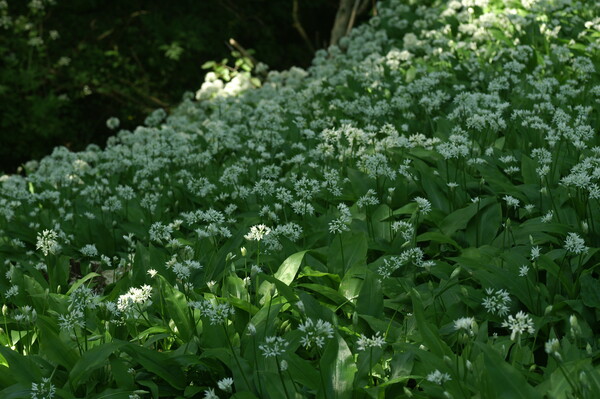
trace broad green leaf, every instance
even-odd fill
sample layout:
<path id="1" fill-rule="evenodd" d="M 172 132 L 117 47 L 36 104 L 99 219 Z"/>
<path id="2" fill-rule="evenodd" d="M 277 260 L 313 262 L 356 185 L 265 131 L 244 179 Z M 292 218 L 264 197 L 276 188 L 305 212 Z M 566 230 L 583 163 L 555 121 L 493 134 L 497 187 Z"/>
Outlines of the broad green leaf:
<path id="1" fill-rule="evenodd" d="M 319 398 L 325 398 L 348 399 L 352 398 L 354 377 L 358 370 L 351 352 L 346 342 L 337 332 L 334 337 L 327 343 L 320 362 L 320 368 L 325 379 L 326 393 L 320 390 L 317 396 Z"/>
<path id="2" fill-rule="evenodd" d="M 417 209 L 417 205 L 415 202 L 411 202 L 393 211 L 392 215 L 394 216 L 401 215 L 410 215 L 415 213 Z"/>
<path id="3" fill-rule="evenodd" d="M 247 301 L 242 300 L 238 298 L 232 297 L 228 297 L 230 298 L 226 298 L 227 302 L 228 302 L 237 308 L 242 310 L 248 313 L 252 316 L 256 314 L 259 310 L 259 308 Z"/>
<path id="4" fill-rule="evenodd" d="M 586 272 L 581 275 L 579 280 L 581 285 L 581 297 L 585 305 L 594 308 L 600 309 L 600 280 L 591 276 L 590 272 Z"/>
<path id="5" fill-rule="evenodd" d="M 95 277 L 100 277 L 101 275 L 97 273 L 93 272 L 89 273 L 85 276 L 74 283 L 69 289 L 66 294 L 69 295 L 83 284 L 91 279 Z"/>
<path id="6" fill-rule="evenodd" d="M 379 277 L 375 275 L 375 273 L 368 271 L 367 273 L 356 302 L 356 312 L 360 315 L 369 315 L 375 317 L 383 317 L 383 294 Z"/>
<path id="7" fill-rule="evenodd" d="M 259 398 L 250 392 L 238 392 L 231 396 L 231 399 L 259 399 Z"/>
<path id="8" fill-rule="evenodd" d="M 178 331 L 178 335 L 185 341 L 189 341 L 193 335 L 194 327 L 191 322 L 190 317 L 190 309 L 183 293 L 178 290 L 174 289 L 171 285 L 163 276 L 157 275 L 155 278 L 159 279 L 166 306 L 166 312 L 165 316 L 169 317 L 174 321 Z"/>
<path id="9" fill-rule="evenodd" d="M 322 295 L 331 301 L 335 305 L 341 306 L 347 303 L 352 306 L 355 304 L 342 295 L 337 291 L 329 287 L 323 285 L 317 284 L 312 284 L 308 283 L 306 284 L 299 284 L 298 287 L 303 287 Z"/>
<path id="10" fill-rule="evenodd" d="M 387 242 L 391 240 L 392 235 L 391 226 L 391 220 L 389 220 L 392 215 L 392 210 L 389 206 L 385 204 L 380 204 L 373 213 L 371 219 L 373 230 L 374 238 L 379 240 L 383 240 Z"/>
<path id="11" fill-rule="evenodd" d="M 475 341 L 475 345 L 484 353 L 485 374 L 484 372 L 486 383 L 493 387 L 498 399 L 541 399 L 542 395 L 530 386 L 521 372 L 504 361 L 504 360 L 492 347 Z"/>
<path id="12" fill-rule="evenodd" d="M 288 257 L 282 264 L 274 275 L 274 277 L 285 284 L 290 285 L 293 281 L 297 273 L 306 253 L 309 251 L 305 250 L 296 253 Z"/>
<path id="13" fill-rule="evenodd" d="M 110 358 L 110 368 L 112 377 L 115 381 L 117 386 L 127 388 L 134 388 L 134 376 L 128 372 L 130 366 L 124 358 Z"/>
<path id="14" fill-rule="evenodd" d="M 460 247 L 456 241 L 445 235 L 437 232 L 426 232 L 416 237 L 416 242 L 424 242 L 429 241 L 442 244 L 449 244 L 453 246 L 458 249 Z"/>
<path id="15" fill-rule="evenodd" d="M 367 267 L 363 265 L 358 265 L 349 269 L 342 280 L 339 287 L 339 293 L 345 297 L 349 301 L 355 303 L 363 286 L 365 281 L 366 275 L 368 271 Z"/>
<path id="16" fill-rule="evenodd" d="M 260 273 L 259 275 L 261 279 L 265 280 L 275 286 L 280 295 L 284 296 L 290 304 L 294 304 L 299 300 L 293 289 L 286 284 L 276 278 L 266 274 Z"/>
<path id="17" fill-rule="evenodd" d="M 89 399 L 128 399 L 131 397 L 132 391 L 131 389 L 119 388 L 108 388 L 102 392 L 93 396 L 90 396 Z"/>
<path id="18" fill-rule="evenodd" d="M 479 204 L 475 203 L 472 203 L 463 208 L 457 209 L 445 217 L 440 224 L 440 229 L 444 235 L 450 236 L 456 232 L 456 231 L 465 229 L 472 218 L 477 214 L 477 210 L 480 210 L 486 206 L 497 201 L 492 197 L 489 197 L 480 199 Z"/>
<path id="19" fill-rule="evenodd" d="M 477 246 L 481 246 L 483 244 L 491 244 L 497 235 L 502 222 L 502 209 L 501 204 L 497 202 L 494 202 L 482 208 L 481 208 L 479 212 L 472 220 L 465 232 L 469 243 L 474 246 L 477 242 Z"/>
<path id="20" fill-rule="evenodd" d="M 40 335 L 39 339 L 41 351 L 48 360 L 64 367 L 69 370 L 73 367 L 78 360 L 79 356 L 75 348 L 66 344 L 56 332 L 58 329 L 57 322 L 48 316 L 40 315 L 37 320 L 37 325 L 40 331 Z"/>
<path id="21" fill-rule="evenodd" d="M 344 232 L 341 236 L 342 238 L 341 243 L 338 235 L 335 236 L 328 250 L 327 266 L 330 273 L 337 274 L 341 277 L 353 266 L 358 265 L 365 265 L 368 247 L 366 235 L 362 232 Z"/>
<path id="22" fill-rule="evenodd" d="M 31 356 L 24 356 L 17 352 L 9 348 L 0 345 L 0 354 L 7 360 L 9 367 L 9 371 L 11 375 L 16 381 L 30 384 L 33 381 L 41 381 L 42 375 L 39 367 Z"/>
<path id="23" fill-rule="evenodd" d="M 31 382 L 28 383 L 22 382 L 20 383 L 16 383 L 0 391 L 0 397 L 3 399 L 23 399 L 31 397 Z"/>
<path id="24" fill-rule="evenodd" d="M 313 364 L 294 353 L 290 353 L 287 355 L 288 369 L 294 379 L 295 382 L 303 385 L 313 390 L 318 390 L 321 386 L 319 371 L 315 368 Z"/>
<path id="25" fill-rule="evenodd" d="M 155 374 L 176 389 L 183 390 L 185 386 L 185 377 L 183 372 L 175 361 L 171 359 L 167 353 L 159 352 L 133 344 L 128 343 L 121 346 L 122 350 L 128 354 L 148 371 Z"/>
<path id="26" fill-rule="evenodd" d="M 425 312 L 419 293 L 414 289 L 411 290 L 411 296 L 413 307 L 413 313 L 417 322 L 418 330 L 425 346 L 429 348 L 431 352 L 441 357 L 445 355 L 452 355 L 452 351 L 441 338 L 437 332 L 437 326 L 430 327 L 430 322 L 427 321 Z"/>
<path id="27" fill-rule="evenodd" d="M 115 341 L 102 344 L 83 353 L 81 357 L 74 366 L 69 374 L 69 378 L 74 387 L 80 386 L 83 382 L 84 385 L 93 372 L 105 366 L 110 356 L 127 343 Z"/>

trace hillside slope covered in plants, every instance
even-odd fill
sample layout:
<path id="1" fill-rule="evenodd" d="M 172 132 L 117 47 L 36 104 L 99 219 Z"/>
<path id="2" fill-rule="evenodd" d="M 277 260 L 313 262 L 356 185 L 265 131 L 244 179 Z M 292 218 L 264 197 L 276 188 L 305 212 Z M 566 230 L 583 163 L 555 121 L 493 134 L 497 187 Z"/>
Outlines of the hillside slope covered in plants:
<path id="1" fill-rule="evenodd" d="M 197 102 L 190 96 L 170 115 L 157 110 L 136 131 L 120 131 L 103 150 L 94 145 L 77 154 L 60 147 L 37 165 L 30 164 L 27 176 L 2 176 L 0 198 L 0 293 L 3 303 L 0 336 L 0 397 L 5 398 L 385 398 L 595 398 L 600 389 L 599 354 L 600 283 L 598 273 L 600 234 L 599 52 L 600 4 L 585 1 L 481 0 L 410 2 L 396 0 L 379 3 L 378 14 L 330 50 L 317 52 L 312 68 L 270 73 L 263 87 L 233 95 L 212 79 Z"/>

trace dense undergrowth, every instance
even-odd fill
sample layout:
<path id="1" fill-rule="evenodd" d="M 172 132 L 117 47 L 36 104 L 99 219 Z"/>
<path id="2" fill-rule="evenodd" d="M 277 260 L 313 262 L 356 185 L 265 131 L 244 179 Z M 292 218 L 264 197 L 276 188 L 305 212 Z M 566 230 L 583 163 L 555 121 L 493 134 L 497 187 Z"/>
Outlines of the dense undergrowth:
<path id="1" fill-rule="evenodd" d="M 402 398 L 595 398 L 600 391 L 599 340 L 600 283 L 598 278 L 600 149 L 598 135 L 600 84 L 598 77 L 600 26 L 598 3 L 583 1 L 528 1 L 463 0 L 422 5 L 398 1 L 381 2 L 378 15 L 327 52 L 319 50 L 310 69 L 271 72 L 263 87 L 232 96 L 217 91 L 210 100 L 186 100 L 169 116 L 158 110 L 133 132 L 121 130 L 102 151 L 96 145 L 76 154 L 59 147 L 39 164 L 29 163 L 27 177 L 3 176 L 0 204 L 0 254 L 5 272 L 0 277 L 3 306 L 0 339 L 0 397 L 5 398 Z"/>

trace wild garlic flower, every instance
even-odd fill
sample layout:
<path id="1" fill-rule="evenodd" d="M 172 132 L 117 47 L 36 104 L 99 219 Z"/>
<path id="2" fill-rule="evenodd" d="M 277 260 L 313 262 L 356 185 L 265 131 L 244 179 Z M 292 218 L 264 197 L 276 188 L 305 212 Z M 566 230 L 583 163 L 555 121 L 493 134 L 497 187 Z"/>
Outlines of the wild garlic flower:
<path id="1" fill-rule="evenodd" d="M 316 323 L 311 319 L 307 319 L 305 322 L 299 325 L 298 329 L 304 333 L 301 339 L 301 343 L 308 349 L 313 344 L 322 349 L 325 343 L 325 339 L 333 338 L 333 327 L 329 322 L 318 319 Z"/>
<path id="2" fill-rule="evenodd" d="M 436 369 L 436 370 L 427 375 L 426 379 L 431 382 L 440 385 L 444 384 L 446 382 L 451 380 L 451 376 L 447 373 L 443 373 Z"/>
<path id="3" fill-rule="evenodd" d="M 166 225 L 160 222 L 156 222 L 151 225 L 149 232 L 150 239 L 152 242 L 163 243 L 169 242 L 171 239 L 171 235 L 173 230 L 171 225 Z"/>
<path id="4" fill-rule="evenodd" d="M 18 309 L 14 314 L 13 319 L 18 323 L 23 324 L 27 324 L 34 323 L 37 319 L 37 314 L 36 310 L 32 307 L 27 305 Z"/>
<path id="5" fill-rule="evenodd" d="M 11 287 L 7 290 L 5 291 L 4 295 L 6 299 L 11 298 L 9 297 L 17 296 L 19 292 L 19 286 L 17 285 L 11 285 Z"/>
<path id="6" fill-rule="evenodd" d="M 210 388 L 204 391 L 204 399 L 219 399 L 219 398 L 218 394 L 217 396 L 213 388 Z"/>
<path id="7" fill-rule="evenodd" d="M 80 252 L 85 256 L 88 257 L 94 257 L 98 255 L 98 251 L 95 245 L 96 244 L 88 244 L 81 248 Z"/>
<path id="8" fill-rule="evenodd" d="M 221 303 L 215 302 L 208 300 L 199 300 L 201 301 L 189 302 L 188 306 L 199 310 L 202 317 L 207 317 L 210 321 L 211 325 L 216 325 L 224 323 L 235 313 L 234 308 L 230 304 L 226 303 Z"/>
<path id="9" fill-rule="evenodd" d="M 356 204 L 359 208 L 363 208 L 367 206 L 374 206 L 379 204 L 379 201 L 376 195 L 376 194 L 375 190 L 371 189 L 369 189 L 366 194 L 360 197 L 356 203 Z"/>
<path id="10" fill-rule="evenodd" d="M 507 291 L 502 289 L 494 291 L 495 290 L 491 288 L 487 288 L 485 291 L 487 295 L 483 300 L 482 304 L 486 309 L 489 313 L 496 314 L 503 316 L 507 314 L 509 310 L 508 304 L 510 304 L 511 300 Z"/>
<path id="11" fill-rule="evenodd" d="M 106 120 L 106 125 L 109 129 L 113 130 L 119 127 L 120 123 L 120 120 L 116 117 L 111 117 Z"/>
<path id="12" fill-rule="evenodd" d="M 263 356 L 267 358 L 279 356 L 285 353 L 287 347 L 289 343 L 281 337 L 275 336 L 270 336 L 265 338 L 265 343 L 259 346 L 259 349 L 263 352 Z"/>
<path id="13" fill-rule="evenodd" d="M 422 215 L 426 215 L 431 211 L 432 207 L 430 201 L 424 198 L 420 197 L 415 197 L 414 200 L 417 204 L 418 208 L 418 210 Z"/>
<path id="14" fill-rule="evenodd" d="M 41 383 L 31 383 L 31 399 L 50 399 L 54 398 L 56 392 L 56 388 L 51 382 L 50 378 L 43 377 Z"/>
<path id="15" fill-rule="evenodd" d="M 120 295 L 117 301 L 117 309 L 121 312 L 133 317 L 135 313 L 148 306 L 153 302 L 149 301 L 152 294 L 152 287 L 148 285 L 143 285 L 139 288 L 132 287 L 126 294 Z"/>
<path id="16" fill-rule="evenodd" d="M 340 234 L 344 231 L 349 231 L 350 227 L 349 226 L 352 220 L 351 213 L 347 205 L 341 203 L 337 206 L 340 213 L 340 217 L 331 221 L 329 224 L 329 230 L 331 234 Z"/>
<path id="17" fill-rule="evenodd" d="M 282 359 L 279 364 L 280 368 L 282 372 L 287 370 L 288 368 L 288 362 L 284 359 Z"/>
<path id="18" fill-rule="evenodd" d="M 384 259 L 383 263 L 384 264 L 378 267 L 378 272 L 383 279 L 387 279 L 398 269 L 407 261 L 399 256 L 395 256 L 388 259 Z"/>
<path id="19" fill-rule="evenodd" d="M 529 269 L 530 268 L 526 265 L 522 265 L 519 269 L 519 275 L 520 277 L 524 277 L 527 276 Z"/>
<path id="20" fill-rule="evenodd" d="M 540 254 L 540 248 L 539 246 L 535 246 L 531 248 L 530 257 L 532 262 L 533 262 L 539 258 Z"/>
<path id="21" fill-rule="evenodd" d="M 260 224 L 258 225 L 252 226 L 249 233 L 248 233 L 243 237 L 247 240 L 252 241 L 260 241 L 266 236 L 271 233 L 271 229 L 265 225 L 264 224 Z"/>
<path id="22" fill-rule="evenodd" d="M 465 318 L 460 318 L 454 321 L 454 329 L 458 331 L 463 330 L 465 330 L 470 336 L 474 336 L 476 328 L 477 328 L 477 324 L 474 317 L 463 317 Z"/>
<path id="23" fill-rule="evenodd" d="M 520 201 L 519 200 L 509 195 L 505 195 L 503 198 L 505 201 L 508 207 L 511 207 L 517 209 L 520 203 Z"/>
<path id="24" fill-rule="evenodd" d="M 562 357 L 559 351 L 561 349 L 559 340 L 557 338 L 553 338 L 551 339 L 545 343 L 545 352 L 550 355 L 555 357 L 557 360 L 561 361 Z"/>
<path id="25" fill-rule="evenodd" d="M 552 209 L 545 214 L 545 215 L 541 217 L 541 222 L 544 223 L 550 223 L 552 220 L 554 215 Z"/>
<path id="26" fill-rule="evenodd" d="M 222 390 L 229 393 L 232 392 L 232 388 L 234 381 L 232 378 L 228 377 L 224 378 L 217 382 L 218 387 Z"/>
<path id="27" fill-rule="evenodd" d="M 64 315 L 59 315 L 59 323 L 58 323 L 60 330 L 65 331 L 69 331 L 74 329 L 77 327 L 83 327 L 84 323 L 84 315 L 82 311 L 77 309 L 75 309 Z"/>
<path id="28" fill-rule="evenodd" d="M 585 244 L 585 241 L 578 234 L 571 232 L 567 236 L 564 247 L 567 251 L 567 252 L 572 253 L 577 255 L 580 254 L 586 254 L 589 248 L 583 244 Z"/>
<path id="29" fill-rule="evenodd" d="M 524 311 L 519 311 L 515 316 L 509 315 L 507 320 L 502 323 L 502 327 L 511 328 L 511 340 L 515 340 L 516 338 L 521 336 L 525 332 L 531 334 L 535 333 L 533 321 L 530 316 L 523 312 Z"/>
<path id="30" fill-rule="evenodd" d="M 43 252 L 44 256 L 48 256 L 49 253 L 54 254 L 60 250 L 60 246 L 57 240 L 59 235 L 53 230 L 45 230 L 41 233 L 37 233 L 37 239 L 36 248 Z"/>
<path id="31" fill-rule="evenodd" d="M 362 334 L 357 342 L 357 348 L 359 351 L 363 351 L 369 348 L 377 347 L 381 348 L 386 343 L 384 338 L 379 331 L 370 338 Z"/>
<path id="32" fill-rule="evenodd" d="M 81 285 L 69 295 L 69 309 L 74 309 L 82 311 L 86 309 L 94 309 L 98 307 L 100 303 L 100 298 L 91 288 Z"/>
<path id="33" fill-rule="evenodd" d="M 400 221 L 396 221 L 392 223 L 392 231 L 393 231 L 400 234 L 405 241 L 408 241 L 412 239 L 414 232 L 414 228 L 413 224 L 407 221 L 401 220 Z"/>

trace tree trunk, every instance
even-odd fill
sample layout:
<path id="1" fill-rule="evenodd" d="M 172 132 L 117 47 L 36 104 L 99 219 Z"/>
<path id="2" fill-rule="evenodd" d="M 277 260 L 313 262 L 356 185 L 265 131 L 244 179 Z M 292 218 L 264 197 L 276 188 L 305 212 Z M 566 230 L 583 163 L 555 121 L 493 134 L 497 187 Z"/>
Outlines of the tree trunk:
<path id="1" fill-rule="evenodd" d="M 353 26 L 357 15 L 361 14 L 368 9 L 369 0 L 340 0 L 333 27 L 331 32 L 330 45 L 334 45 L 337 44 L 340 38 L 348 34 Z"/>

